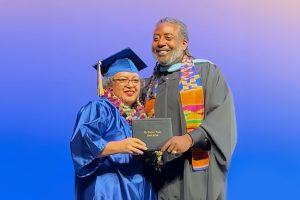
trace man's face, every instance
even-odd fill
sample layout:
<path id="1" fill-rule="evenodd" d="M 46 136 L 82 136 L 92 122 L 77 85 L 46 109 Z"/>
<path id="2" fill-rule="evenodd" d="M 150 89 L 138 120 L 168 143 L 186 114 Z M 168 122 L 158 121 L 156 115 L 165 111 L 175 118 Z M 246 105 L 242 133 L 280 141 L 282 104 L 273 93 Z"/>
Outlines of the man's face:
<path id="1" fill-rule="evenodd" d="M 152 52 L 154 56 L 159 63 L 160 64 L 165 66 L 180 62 L 184 54 L 184 51 L 187 47 L 187 41 L 184 39 L 179 38 L 179 33 L 178 26 L 174 24 L 166 22 L 159 24 L 156 28 L 154 32 L 152 46 Z"/>

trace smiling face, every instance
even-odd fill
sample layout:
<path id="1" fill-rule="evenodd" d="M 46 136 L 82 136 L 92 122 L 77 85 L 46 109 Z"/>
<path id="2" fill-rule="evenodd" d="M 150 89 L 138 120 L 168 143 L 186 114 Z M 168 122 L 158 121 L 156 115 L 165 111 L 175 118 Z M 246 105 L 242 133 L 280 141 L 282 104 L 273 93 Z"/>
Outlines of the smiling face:
<path id="1" fill-rule="evenodd" d="M 118 97 L 123 101 L 125 105 L 129 105 L 130 106 L 137 101 L 138 96 L 139 97 L 141 85 L 139 76 L 137 73 L 125 72 L 117 72 L 113 77 L 112 85 L 111 86 L 114 94 Z"/>
<path id="2" fill-rule="evenodd" d="M 172 65 L 173 64 L 181 61 L 188 44 L 186 39 L 180 38 L 178 26 L 175 24 L 167 22 L 163 22 L 157 26 L 154 32 L 152 46 L 152 52 L 158 63 L 164 66 Z"/>

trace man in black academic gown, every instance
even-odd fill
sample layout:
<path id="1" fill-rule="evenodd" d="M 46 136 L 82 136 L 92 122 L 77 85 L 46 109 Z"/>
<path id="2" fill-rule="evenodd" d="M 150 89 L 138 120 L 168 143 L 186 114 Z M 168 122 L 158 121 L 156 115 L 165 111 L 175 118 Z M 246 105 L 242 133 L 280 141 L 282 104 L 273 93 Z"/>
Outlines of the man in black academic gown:
<path id="1" fill-rule="evenodd" d="M 150 178 L 158 191 L 159 199 L 166 199 L 170 200 L 175 199 L 187 200 L 200 199 L 207 200 L 226 199 L 226 178 L 232 154 L 236 144 L 236 135 L 235 118 L 232 95 L 226 83 L 222 74 L 216 65 L 206 60 L 193 58 L 188 49 L 188 36 L 185 24 L 178 20 L 169 18 L 164 18 L 157 23 L 154 32 L 152 46 L 152 52 L 157 61 L 157 65 L 145 91 L 145 100 L 150 116 L 158 118 L 171 118 L 173 131 L 173 137 L 164 144 L 161 150 L 164 152 L 163 157 L 164 163 L 160 171 L 148 169 Z M 151 100 L 154 106 L 151 107 Z M 192 99 L 196 100 L 191 103 Z M 196 115 L 191 116 L 191 113 Z M 195 85 L 196 90 L 193 89 Z"/>

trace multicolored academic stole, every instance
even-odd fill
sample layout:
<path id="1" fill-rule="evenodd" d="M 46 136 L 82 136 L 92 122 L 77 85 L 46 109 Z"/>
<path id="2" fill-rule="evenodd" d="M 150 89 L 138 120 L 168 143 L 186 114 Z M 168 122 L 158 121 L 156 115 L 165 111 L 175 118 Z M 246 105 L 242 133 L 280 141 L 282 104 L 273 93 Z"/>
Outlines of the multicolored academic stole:
<path id="1" fill-rule="evenodd" d="M 191 59 L 184 57 L 182 64 L 180 68 L 180 79 L 178 88 L 180 92 L 181 102 L 186 124 L 187 133 L 191 133 L 194 129 L 200 126 L 204 119 L 204 96 L 203 89 L 201 81 L 200 76 L 193 63 Z M 154 110 L 156 95 L 157 91 L 158 81 L 155 75 L 153 75 L 150 80 L 147 93 L 145 107 L 147 113 L 150 118 L 155 117 L 155 110 Z M 209 165 L 209 157 L 208 152 L 196 147 L 192 147 L 192 164 L 193 170 L 197 171 L 206 169 Z"/>

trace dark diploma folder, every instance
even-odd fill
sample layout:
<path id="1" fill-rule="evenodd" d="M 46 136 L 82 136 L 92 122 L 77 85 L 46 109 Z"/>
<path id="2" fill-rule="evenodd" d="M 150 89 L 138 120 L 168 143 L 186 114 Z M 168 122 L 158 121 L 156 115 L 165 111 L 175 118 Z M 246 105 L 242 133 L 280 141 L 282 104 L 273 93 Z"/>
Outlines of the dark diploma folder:
<path id="1" fill-rule="evenodd" d="M 160 150 L 163 144 L 171 137 L 172 137 L 172 128 L 171 119 L 169 118 L 151 118 L 149 119 L 143 119 L 133 120 L 132 125 L 133 137 L 141 140 L 146 143 L 148 150 L 146 151 L 153 151 Z"/>

